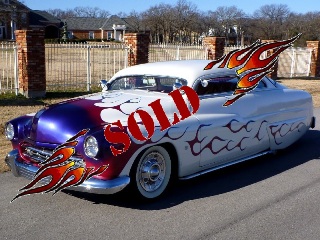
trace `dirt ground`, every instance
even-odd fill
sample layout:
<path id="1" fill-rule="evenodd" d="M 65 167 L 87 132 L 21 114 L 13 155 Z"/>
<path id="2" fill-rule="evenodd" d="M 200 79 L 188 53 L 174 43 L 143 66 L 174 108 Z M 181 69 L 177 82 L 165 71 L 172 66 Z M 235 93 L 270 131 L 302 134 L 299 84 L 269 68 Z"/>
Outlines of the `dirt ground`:
<path id="1" fill-rule="evenodd" d="M 65 96 L 61 97 L 57 97 L 44 99 L 40 100 L 28 100 L 24 99 L 12 100 L 0 100 L 0 149 L 0 173 L 9 170 L 5 163 L 4 159 L 7 153 L 11 150 L 11 146 L 10 142 L 5 139 L 4 134 L 4 127 L 5 123 L 9 120 L 28 113 L 36 112 L 42 108 L 46 105 L 61 101 L 68 98 L 72 97 L 74 96 Z M 300 89 L 307 91 L 312 94 L 314 103 L 314 107 L 320 107 L 320 79 L 281 79 L 277 81 L 291 88 Z"/>

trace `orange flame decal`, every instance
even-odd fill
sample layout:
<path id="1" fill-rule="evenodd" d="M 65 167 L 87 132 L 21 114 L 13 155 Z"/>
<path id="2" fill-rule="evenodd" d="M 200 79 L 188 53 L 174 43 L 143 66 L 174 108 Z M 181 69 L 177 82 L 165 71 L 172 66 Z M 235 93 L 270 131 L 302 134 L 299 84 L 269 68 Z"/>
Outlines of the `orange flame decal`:
<path id="1" fill-rule="evenodd" d="M 224 68 L 226 67 L 230 69 L 237 68 L 236 72 L 239 79 L 236 89 L 232 95 L 236 95 L 231 99 L 227 100 L 223 106 L 228 106 L 232 104 L 240 98 L 255 88 L 259 83 L 261 79 L 269 73 L 273 71 L 272 68 L 278 60 L 279 54 L 292 45 L 292 43 L 302 34 L 298 34 L 298 35 L 288 40 L 271 43 L 260 43 L 259 39 L 255 43 L 248 47 L 240 50 L 235 50 L 230 52 L 219 59 L 211 62 L 203 69 L 208 70 L 212 68 L 213 66 L 218 65 L 218 68 Z M 274 49 L 273 53 L 265 59 L 260 59 L 262 54 L 262 53 Z"/>
<path id="2" fill-rule="evenodd" d="M 64 143 L 58 146 L 50 157 L 40 164 L 40 167 L 36 173 L 34 179 L 27 185 L 19 191 L 23 191 L 16 196 L 11 202 L 18 198 L 22 196 L 36 193 L 40 193 L 54 191 L 53 195 L 54 194 L 63 189 L 67 187 L 80 185 L 82 183 L 86 180 L 95 175 L 98 175 L 105 171 L 108 167 L 108 165 L 104 165 L 99 167 L 95 172 L 93 167 L 86 168 L 84 163 L 82 164 L 78 163 L 74 160 L 70 159 L 75 152 L 74 147 L 79 143 L 76 139 L 84 135 L 89 131 L 86 129 L 81 131 L 71 138 Z M 45 185 L 33 188 L 36 184 L 46 178 L 50 178 L 50 181 Z"/>

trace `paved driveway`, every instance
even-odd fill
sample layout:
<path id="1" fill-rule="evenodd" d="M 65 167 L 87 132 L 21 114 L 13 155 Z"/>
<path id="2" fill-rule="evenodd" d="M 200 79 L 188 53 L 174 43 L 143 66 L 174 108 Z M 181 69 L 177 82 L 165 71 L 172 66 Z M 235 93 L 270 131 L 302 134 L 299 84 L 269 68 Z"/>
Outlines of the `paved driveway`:
<path id="1" fill-rule="evenodd" d="M 134 202 L 130 197 L 93 195 L 68 191 L 60 192 L 54 196 L 50 194 L 40 194 L 21 197 L 10 204 L 11 199 L 17 194 L 17 190 L 27 184 L 28 180 L 13 177 L 10 173 L 0 174 L 0 239 L 181 239 L 319 239 L 320 232 L 320 109 L 314 109 L 317 117 L 317 128 L 310 131 L 298 142 L 286 150 L 275 156 L 271 155 L 263 157 L 194 179 L 186 181 L 180 181 L 170 194 L 165 198 L 153 203 L 143 204 Z"/>

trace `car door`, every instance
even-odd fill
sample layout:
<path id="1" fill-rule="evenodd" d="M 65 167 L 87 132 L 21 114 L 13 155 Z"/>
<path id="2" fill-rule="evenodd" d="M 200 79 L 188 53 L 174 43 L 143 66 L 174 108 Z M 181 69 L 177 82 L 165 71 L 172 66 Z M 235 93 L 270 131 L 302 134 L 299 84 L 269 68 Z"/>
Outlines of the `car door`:
<path id="1" fill-rule="evenodd" d="M 232 95 L 238 80 L 235 76 L 224 76 L 222 77 L 209 78 L 204 80 L 208 86 L 204 87 L 200 84 L 203 80 L 199 81 L 199 85 L 196 89 L 200 99 L 200 107 L 195 115 L 198 119 L 200 123 L 196 147 L 197 154 L 200 154 L 200 166 L 205 167 L 212 167 L 212 165 L 220 165 L 225 163 L 261 152 L 269 148 L 269 138 L 266 130 L 267 122 L 258 113 L 257 107 L 258 105 L 253 93 L 247 94 L 230 106 L 222 106 Z"/>

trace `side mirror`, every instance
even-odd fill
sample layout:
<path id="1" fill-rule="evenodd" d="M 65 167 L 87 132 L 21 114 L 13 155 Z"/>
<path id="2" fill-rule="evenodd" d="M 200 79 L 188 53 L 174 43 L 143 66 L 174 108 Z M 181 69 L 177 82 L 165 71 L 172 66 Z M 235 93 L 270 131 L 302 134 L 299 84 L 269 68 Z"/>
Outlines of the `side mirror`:
<path id="1" fill-rule="evenodd" d="M 111 84 L 107 82 L 109 81 L 102 79 L 104 80 L 100 80 L 100 84 L 99 85 L 101 86 L 102 90 L 108 90 L 108 89 L 110 85 Z"/>

